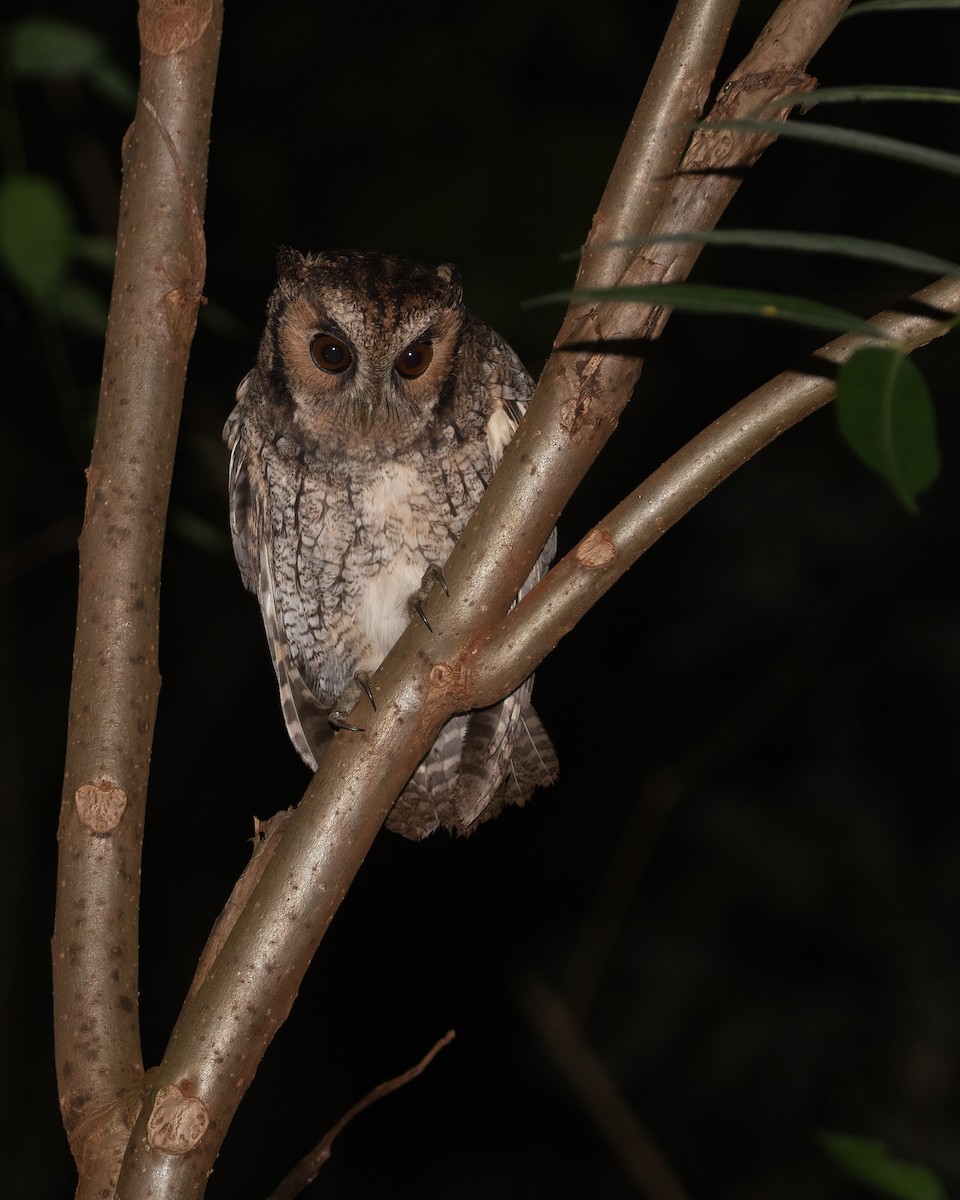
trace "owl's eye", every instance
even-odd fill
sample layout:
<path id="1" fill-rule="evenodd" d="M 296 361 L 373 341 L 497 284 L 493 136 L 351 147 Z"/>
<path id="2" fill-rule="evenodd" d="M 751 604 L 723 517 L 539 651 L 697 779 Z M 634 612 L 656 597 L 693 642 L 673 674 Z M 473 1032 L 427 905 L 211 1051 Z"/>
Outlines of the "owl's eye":
<path id="1" fill-rule="evenodd" d="M 310 344 L 310 353 L 315 364 L 323 370 L 332 373 L 341 373 L 351 365 L 353 357 L 349 348 L 342 340 L 329 334 L 321 333 L 314 336 Z"/>
<path id="2" fill-rule="evenodd" d="M 432 359 L 433 353 L 431 344 L 427 342 L 417 342 L 406 348 L 398 357 L 395 363 L 395 368 L 402 377 L 412 379 L 421 376 L 427 369 Z"/>

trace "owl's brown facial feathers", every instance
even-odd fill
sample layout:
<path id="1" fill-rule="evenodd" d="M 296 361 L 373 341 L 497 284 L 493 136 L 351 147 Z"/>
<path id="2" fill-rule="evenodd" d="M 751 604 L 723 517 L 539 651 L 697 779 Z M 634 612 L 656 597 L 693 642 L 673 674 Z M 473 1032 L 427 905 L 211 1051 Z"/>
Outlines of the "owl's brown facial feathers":
<path id="1" fill-rule="evenodd" d="M 294 422 L 304 436 L 331 446 L 351 447 L 358 437 L 385 450 L 405 443 L 410 432 L 430 417 L 455 366 L 464 317 L 461 285 L 455 269 L 446 265 L 432 269 L 391 257 L 345 252 L 311 258 L 287 250 L 281 260 L 280 281 L 271 301 L 259 362 L 281 363 L 286 393 L 294 403 Z"/>

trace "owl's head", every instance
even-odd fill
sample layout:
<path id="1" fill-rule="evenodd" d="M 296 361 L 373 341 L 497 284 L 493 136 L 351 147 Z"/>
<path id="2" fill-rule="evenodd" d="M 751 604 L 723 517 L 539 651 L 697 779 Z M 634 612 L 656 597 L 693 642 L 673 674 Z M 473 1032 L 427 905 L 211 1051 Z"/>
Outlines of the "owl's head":
<path id="1" fill-rule="evenodd" d="M 450 263 L 432 268 L 399 257 L 359 251 L 339 251 L 307 256 L 284 246 L 278 256 L 278 284 L 271 298 L 257 367 L 273 399 L 292 406 L 292 419 L 301 434 L 331 447 L 336 444 L 375 451 L 378 445 L 399 445 L 420 431 L 451 385 L 465 317 L 459 272 Z"/>

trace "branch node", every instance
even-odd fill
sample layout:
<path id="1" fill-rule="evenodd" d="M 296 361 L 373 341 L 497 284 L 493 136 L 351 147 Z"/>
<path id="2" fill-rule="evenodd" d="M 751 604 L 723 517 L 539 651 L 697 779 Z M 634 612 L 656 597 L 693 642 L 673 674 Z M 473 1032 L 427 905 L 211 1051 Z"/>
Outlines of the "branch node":
<path id="1" fill-rule="evenodd" d="M 212 0 L 199 3 L 184 4 L 181 0 L 141 0 L 139 11 L 139 31 L 142 44 L 145 49 L 162 57 L 180 53 L 200 40 L 209 25 L 212 15 Z"/>
<path id="2" fill-rule="evenodd" d="M 127 805 L 127 795 L 123 788 L 113 781 L 106 779 L 102 779 L 94 783 L 82 784 L 75 792 L 75 805 L 81 823 L 95 833 L 100 834 L 108 833 L 118 826 Z"/>
<path id="3" fill-rule="evenodd" d="M 465 684 L 466 670 L 462 664 L 441 662 L 434 665 L 430 673 L 430 688 L 443 692 L 460 691 Z"/>
<path id="4" fill-rule="evenodd" d="M 175 1155 L 186 1154 L 198 1145 L 209 1124 L 210 1118 L 207 1108 L 197 1096 L 187 1096 L 177 1085 L 167 1085 L 158 1090 L 153 1108 L 147 1122 L 147 1142 L 150 1147 Z"/>
<path id="5" fill-rule="evenodd" d="M 606 529 L 593 528 L 584 538 L 576 548 L 575 555 L 578 564 L 588 570 L 605 568 L 617 559 L 618 551 L 610 534 Z"/>

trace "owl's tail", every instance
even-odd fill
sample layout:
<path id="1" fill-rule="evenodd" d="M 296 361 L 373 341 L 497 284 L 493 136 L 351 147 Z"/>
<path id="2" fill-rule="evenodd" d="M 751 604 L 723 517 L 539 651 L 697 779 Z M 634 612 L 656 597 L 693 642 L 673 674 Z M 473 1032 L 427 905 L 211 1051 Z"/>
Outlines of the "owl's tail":
<path id="1" fill-rule="evenodd" d="M 537 788 L 555 783 L 558 773 L 557 754 L 536 712 L 529 702 L 529 682 L 496 706 L 451 718 L 386 818 L 386 828 L 418 841 L 441 826 L 462 836 L 473 832 L 479 825 L 497 815 L 507 804 L 523 805 Z"/>
<path id="2" fill-rule="evenodd" d="M 536 788 L 549 786 L 556 782 L 559 774 L 559 764 L 556 750 L 539 717 L 532 705 L 528 705 L 521 718 L 521 728 L 511 760 L 511 773 L 514 785 L 527 800 Z M 513 801 L 520 804 L 524 801 Z"/>

